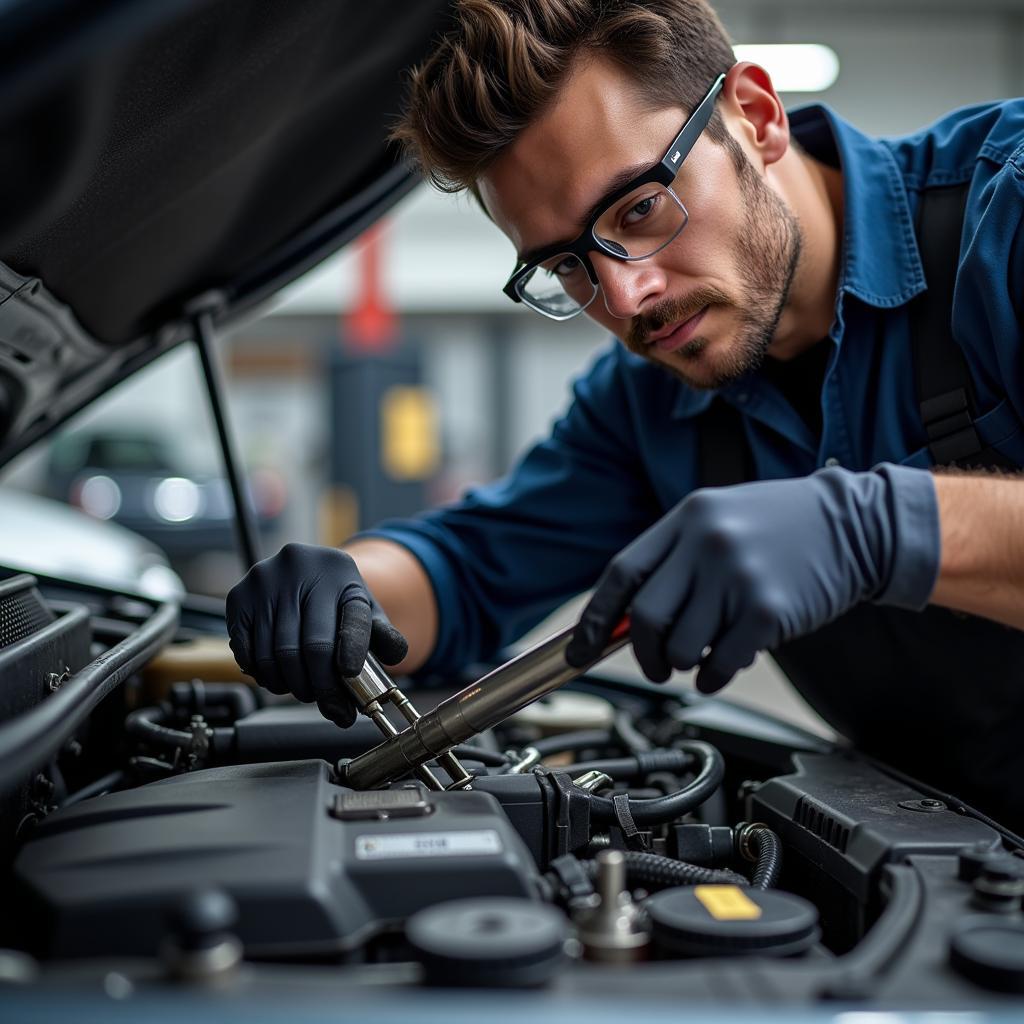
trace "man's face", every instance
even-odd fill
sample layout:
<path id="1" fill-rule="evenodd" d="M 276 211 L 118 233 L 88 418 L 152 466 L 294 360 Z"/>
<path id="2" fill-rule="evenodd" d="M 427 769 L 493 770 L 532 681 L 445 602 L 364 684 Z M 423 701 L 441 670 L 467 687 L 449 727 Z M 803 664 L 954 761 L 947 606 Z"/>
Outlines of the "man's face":
<path id="1" fill-rule="evenodd" d="M 727 148 L 714 142 L 705 131 L 685 161 L 672 187 L 690 214 L 686 228 L 667 248 L 644 260 L 625 263 L 596 250 L 590 253 L 600 290 L 585 312 L 634 351 L 670 369 L 694 388 L 717 388 L 757 366 L 768 349 L 782 313 L 800 254 L 801 234 L 796 218 L 735 142 Z M 480 179 L 480 193 L 493 219 L 522 253 L 576 237 L 585 226 L 585 213 L 609 191 L 609 185 L 626 167 L 641 172 L 658 161 L 686 118 L 682 108 L 651 110 L 633 82 L 613 64 L 595 59 L 579 68 L 563 88 L 555 104 L 521 134 Z"/>

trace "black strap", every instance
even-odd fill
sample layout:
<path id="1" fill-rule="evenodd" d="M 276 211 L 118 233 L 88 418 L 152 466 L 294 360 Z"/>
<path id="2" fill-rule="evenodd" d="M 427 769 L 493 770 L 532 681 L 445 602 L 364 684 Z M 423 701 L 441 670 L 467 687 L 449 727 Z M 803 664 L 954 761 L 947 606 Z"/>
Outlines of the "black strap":
<path id="1" fill-rule="evenodd" d="M 943 465 L 976 460 L 984 448 L 974 426 L 976 407 L 967 363 L 952 334 L 952 303 L 958 265 L 968 185 L 929 189 L 921 195 L 916 226 L 918 246 L 928 289 L 911 302 L 909 312 L 918 402 L 931 456 L 936 464 Z"/>
<path id="2" fill-rule="evenodd" d="M 650 847 L 647 834 L 639 830 L 633 818 L 629 805 L 629 798 L 627 793 L 618 793 L 612 797 L 613 808 L 618 825 L 622 832 L 627 848 L 633 850 L 647 851 Z"/>
<path id="3" fill-rule="evenodd" d="M 952 333 L 952 305 L 969 182 L 958 186 L 930 189 L 922 193 L 915 230 L 928 289 L 911 302 L 909 311 L 916 393 L 931 457 L 936 465 L 956 464 L 965 467 L 996 467 L 1020 470 L 1011 460 L 982 442 L 974 425 L 977 407 L 967 362 Z M 751 456 L 744 434 L 741 413 L 719 397 L 699 419 L 699 448 L 702 485 L 720 487 L 753 479 Z"/>

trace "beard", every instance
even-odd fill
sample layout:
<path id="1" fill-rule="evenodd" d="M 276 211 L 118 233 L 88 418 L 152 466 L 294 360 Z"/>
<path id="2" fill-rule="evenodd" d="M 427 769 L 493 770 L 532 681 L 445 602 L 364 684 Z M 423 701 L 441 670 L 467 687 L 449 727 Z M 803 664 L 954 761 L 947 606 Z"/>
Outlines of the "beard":
<path id="1" fill-rule="evenodd" d="M 701 390 L 716 390 L 757 369 L 762 364 L 784 310 L 802 251 L 803 235 L 795 215 L 777 194 L 764 182 L 736 141 L 729 137 L 726 146 L 736 167 L 747 232 L 734 246 L 736 265 L 744 285 L 740 296 L 731 296 L 714 286 L 702 286 L 680 299 L 666 299 L 634 319 L 623 341 L 629 350 L 671 370 L 690 387 Z M 647 338 L 668 325 L 686 320 L 710 305 L 735 310 L 739 322 L 737 331 L 720 357 L 698 377 L 687 368 L 687 363 L 697 364 L 711 343 L 706 336 L 697 335 L 684 346 L 661 358 L 654 356 Z"/>

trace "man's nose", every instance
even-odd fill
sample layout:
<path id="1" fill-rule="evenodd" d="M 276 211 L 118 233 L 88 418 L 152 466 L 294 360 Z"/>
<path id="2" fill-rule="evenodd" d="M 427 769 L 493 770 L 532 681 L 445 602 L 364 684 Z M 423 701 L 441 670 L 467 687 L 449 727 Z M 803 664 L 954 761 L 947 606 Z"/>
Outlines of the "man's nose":
<path id="1" fill-rule="evenodd" d="M 596 251 L 591 258 L 606 307 L 610 315 L 619 319 L 627 319 L 636 316 L 647 303 L 663 293 L 666 285 L 664 272 L 651 260 L 629 261 L 619 260 Z"/>

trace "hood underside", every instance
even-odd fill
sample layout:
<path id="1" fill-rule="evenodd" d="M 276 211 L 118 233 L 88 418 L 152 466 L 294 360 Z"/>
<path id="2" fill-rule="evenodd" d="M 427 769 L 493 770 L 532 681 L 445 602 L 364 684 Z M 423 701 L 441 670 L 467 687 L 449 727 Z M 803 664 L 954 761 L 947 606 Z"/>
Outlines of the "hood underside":
<path id="1" fill-rule="evenodd" d="M 386 137 L 400 107 L 405 69 L 421 60 L 445 25 L 449 0 L 148 0 L 0 0 L 0 177 L 6 199 L 0 209 L 0 463 L 154 356 L 191 335 L 190 315 L 203 307 L 222 323 L 272 294 L 355 236 L 416 184 Z"/>

